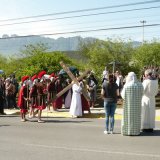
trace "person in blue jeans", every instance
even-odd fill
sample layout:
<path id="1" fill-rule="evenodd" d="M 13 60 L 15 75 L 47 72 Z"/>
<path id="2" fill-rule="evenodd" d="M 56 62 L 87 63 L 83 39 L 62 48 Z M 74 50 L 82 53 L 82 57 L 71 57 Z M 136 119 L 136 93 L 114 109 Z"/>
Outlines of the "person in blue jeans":
<path id="1" fill-rule="evenodd" d="M 119 92 L 118 85 L 116 83 L 116 77 L 114 75 L 110 74 L 109 77 L 108 81 L 105 79 L 102 85 L 102 88 L 104 92 L 103 93 L 104 105 L 105 112 L 106 124 L 104 132 L 104 134 L 109 134 L 109 133 L 113 134 L 114 126 L 114 116 L 117 104 L 117 97 L 119 96 Z"/>

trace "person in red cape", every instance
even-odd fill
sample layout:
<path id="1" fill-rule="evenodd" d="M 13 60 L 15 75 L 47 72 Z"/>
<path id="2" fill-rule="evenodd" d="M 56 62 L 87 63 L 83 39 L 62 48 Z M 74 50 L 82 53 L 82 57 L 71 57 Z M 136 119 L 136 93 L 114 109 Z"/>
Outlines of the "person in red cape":
<path id="1" fill-rule="evenodd" d="M 26 114 L 28 110 L 29 104 L 29 87 L 28 82 L 29 76 L 25 76 L 21 79 L 22 81 L 22 85 L 20 91 L 19 90 L 18 104 L 17 104 L 20 109 L 21 121 L 24 122 L 26 121 Z"/>
<path id="2" fill-rule="evenodd" d="M 62 85 L 63 81 L 63 76 L 62 75 L 58 75 L 58 77 L 56 78 L 55 85 L 55 89 L 57 95 L 63 88 L 63 83 Z M 53 110 L 57 111 L 55 110 L 60 109 L 62 108 L 63 100 L 62 96 L 60 96 L 60 97 L 54 100 L 53 103 Z"/>
<path id="3" fill-rule="evenodd" d="M 84 115 L 84 111 L 88 111 L 88 113 L 91 113 L 90 110 L 89 100 L 88 102 L 82 93 L 81 95 L 82 105 L 82 112 Z M 84 79 L 80 81 L 80 84 L 81 88 L 85 88 L 86 92 L 87 90 L 87 81 L 85 79 L 84 77 Z"/>
<path id="4" fill-rule="evenodd" d="M 38 75 L 38 79 L 41 81 L 37 83 L 38 100 L 38 123 L 42 123 L 45 122 L 41 120 L 41 118 L 42 110 L 46 108 L 46 86 L 44 76 L 46 73 L 45 71 L 41 71 Z"/>
<path id="5" fill-rule="evenodd" d="M 35 116 L 34 113 L 35 108 L 38 108 L 38 94 L 37 89 L 38 77 L 39 76 L 35 75 L 31 78 L 32 82 L 32 85 L 30 89 L 29 95 L 30 103 L 31 101 L 30 109 L 29 118 L 31 118 Z"/>
<path id="6" fill-rule="evenodd" d="M 47 95 L 48 109 L 50 113 L 50 105 L 53 101 L 54 98 L 56 94 L 55 89 L 55 79 L 56 81 L 55 75 L 53 72 L 49 77 L 49 79 L 47 85 Z"/>

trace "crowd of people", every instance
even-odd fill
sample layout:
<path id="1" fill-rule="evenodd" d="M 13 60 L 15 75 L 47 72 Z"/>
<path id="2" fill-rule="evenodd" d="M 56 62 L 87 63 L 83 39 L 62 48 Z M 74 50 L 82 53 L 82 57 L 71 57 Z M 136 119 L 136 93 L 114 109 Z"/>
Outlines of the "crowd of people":
<path id="1" fill-rule="evenodd" d="M 14 74 L 9 77 L 5 79 L 4 77 L 0 78 L 0 114 L 5 114 L 4 112 L 4 108 L 10 109 L 13 108 L 17 108 L 16 98 L 18 91 L 18 86 L 19 86 Z"/>
<path id="2" fill-rule="evenodd" d="M 113 74 L 109 74 L 109 73 L 106 68 L 103 72 L 103 80 L 101 94 L 104 100 L 104 106 L 106 118 L 106 122 L 105 129 L 104 133 L 107 134 L 111 133 L 112 135 L 114 128 L 114 116 L 116 108 L 117 100 L 120 96 L 123 100 L 123 116 L 121 126 L 121 131 L 122 135 L 128 135 L 130 136 L 139 135 L 141 131 L 144 132 L 153 132 L 153 131 L 155 127 L 155 97 L 158 93 L 158 87 L 159 89 L 158 83 L 160 76 L 158 66 L 156 70 L 155 71 L 155 67 L 149 68 L 151 67 L 145 67 L 143 71 L 142 77 L 141 81 L 138 81 L 136 74 L 133 72 L 129 72 L 127 76 L 125 78 L 117 71 Z"/>
<path id="3" fill-rule="evenodd" d="M 93 108 L 95 105 L 97 94 L 97 90 L 98 82 L 93 73 L 91 72 L 85 77 L 77 83 L 73 83 L 73 81 L 67 76 L 60 74 L 56 75 L 53 73 L 49 75 L 44 71 L 42 71 L 37 74 L 33 75 L 32 77 L 28 76 L 23 76 L 21 79 L 21 84 L 18 84 L 14 74 L 5 79 L 3 78 L 0 79 L 0 114 L 4 114 L 4 105 L 6 109 L 15 108 L 20 108 L 21 119 L 22 123 L 26 121 L 26 114 L 29 113 L 29 118 L 33 118 L 37 114 L 38 122 L 40 123 L 44 122 L 41 118 L 42 111 L 47 108 L 48 113 L 49 111 L 61 109 L 63 105 L 65 108 L 70 110 L 69 112 L 73 118 L 83 116 L 85 110 L 90 114 L 90 108 Z M 160 77 L 160 72 L 159 68 L 151 67 L 144 67 L 142 75 L 139 82 L 136 75 L 134 72 L 129 72 L 127 76 L 123 77 L 120 71 L 118 70 L 114 73 L 110 74 L 106 67 L 102 74 L 102 84 L 101 95 L 103 99 L 104 103 L 104 107 L 106 118 L 105 129 L 104 133 L 109 135 L 109 133 L 113 134 L 114 130 L 114 118 L 115 112 L 117 105 L 117 100 L 121 98 L 123 99 L 123 116 L 121 128 L 122 135 L 139 135 L 141 131 L 146 132 L 152 132 L 155 127 L 155 97 L 158 92 L 158 81 Z M 63 95 L 57 97 L 58 93 L 64 91 Z M 18 94 L 18 103 L 16 103 L 16 97 Z M 70 86 L 71 87 L 65 90 L 66 86 Z M 87 99 L 85 94 L 87 94 L 89 98 Z M 75 75 L 76 79 L 79 75 Z"/>
<path id="4" fill-rule="evenodd" d="M 30 112 L 29 113 L 29 118 L 35 117 L 35 114 L 38 114 L 38 123 L 43 122 L 41 119 L 42 110 L 47 109 L 48 112 L 55 111 L 63 107 L 70 110 L 70 114 L 75 118 L 83 115 L 84 111 L 88 111 L 90 114 L 90 107 L 94 107 L 96 99 L 96 93 L 97 81 L 93 74 L 89 73 L 86 77 L 79 81 L 78 85 L 72 84 L 72 81 L 67 75 L 61 74 L 56 75 L 53 73 L 49 75 L 44 71 L 40 71 L 36 76 L 36 74 L 31 77 L 29 76 L 24 76 L 21 78 L 21 82 L 19 85 L 14 75 L 11 76 L 5 79 L 1 78 L 0 93 L 1 102 L 0 106 L 1 110 L 0 114 L 4 114 L 4 108 L 10 109 L 13 108 L 20 108 L 21 117 L 21 121 L 24 122 L 26 121 L 26 113 Z M 56 97 L 57 94 L 70 84 L 72 86 L 65 92 L 64 92 L 62 96 Z M 85 98 L 84 91 L 88 95 L 88 99 Z M 18 99 L 16 104 L 16 95 Z M 77 73 L 74 77 L 79 76 Z"/>

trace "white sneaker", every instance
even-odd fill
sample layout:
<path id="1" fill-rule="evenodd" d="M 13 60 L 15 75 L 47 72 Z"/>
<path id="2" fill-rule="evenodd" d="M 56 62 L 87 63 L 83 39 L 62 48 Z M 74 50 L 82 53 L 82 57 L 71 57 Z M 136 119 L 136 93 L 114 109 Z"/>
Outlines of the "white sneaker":
<path id="1" fill-rule="evenodd" d="M 110 131 L 110 134 L 114 134 L 113 131 Z"/>
<path id="2" fill-rule="evenodd" d="M 25 122 L 26 120 L 25 119 L 21 119 L 21 122 Z"/>
<path id="3" fill-rule="evenodd" d="M 104 134 L 108 134 L 110 133 L 106 130 L 105 129 Z"/>
<path id="4" fill-rule="evenodd" d="M 46 121 L 38 120 L 38 123 L 44 123 Z"/>
<path id="5" fill-rule="evenodd" d="M 28 118 L 31 119 L 34 117 L 31 115 L 29 115 Z"/>

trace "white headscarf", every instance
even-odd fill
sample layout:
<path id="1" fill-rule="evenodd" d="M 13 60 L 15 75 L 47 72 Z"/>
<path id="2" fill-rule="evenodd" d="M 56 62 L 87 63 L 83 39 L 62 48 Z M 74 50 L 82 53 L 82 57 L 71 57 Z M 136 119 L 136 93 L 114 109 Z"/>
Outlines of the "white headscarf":
<path id="1" fill-rule="evenodd" d="M 126 78 L 126 84 L 132 83 L 136 83 L 137 82 L 137 78 L 135 73 L 133 72 L 129 72 Z"/>
<path id="2" fill-rule="evenodd" d="M 126 82 L 121 92 L 121 96 L 124 100 L 125 94 L 125 88 L 130 85 L 132 85 L 132 84 L 137 82 L 137 78 L 135 73 L 133 72 L 129 72 L 126 78 Z"/>

